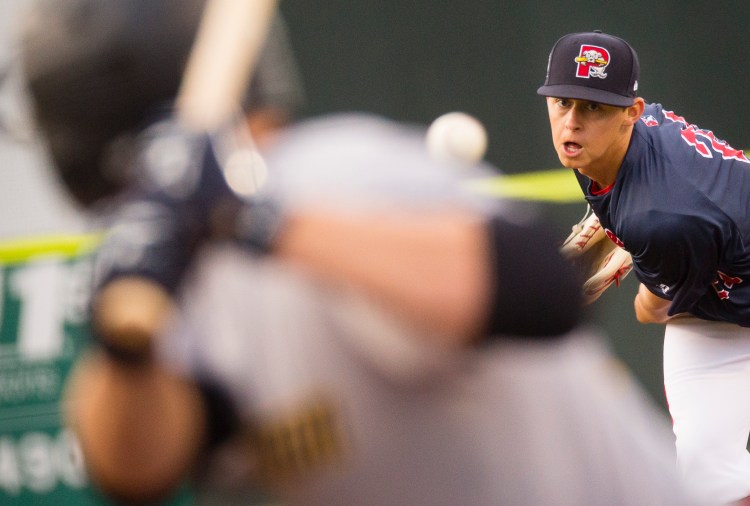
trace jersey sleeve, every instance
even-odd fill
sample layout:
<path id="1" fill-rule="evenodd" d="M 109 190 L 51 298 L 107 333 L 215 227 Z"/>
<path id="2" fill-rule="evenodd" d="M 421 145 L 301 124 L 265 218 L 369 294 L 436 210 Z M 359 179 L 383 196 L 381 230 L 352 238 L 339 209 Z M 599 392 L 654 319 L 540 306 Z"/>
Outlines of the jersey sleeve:
<path id="1" fill-rule="evenodd" d="M 719 245 L 723 243 L 720 237 L 722 232 L 706 220 L 693 216 L 653 211 L 647 222 L 659 228 L 645 233 L 649 238 L 643 250 L 634 254 L 635 271 L 640 281 L 657 296 L 673 301 L 669 310 L 669 315 L 690 311 L 703 295 L 716 277 L 721 253 Z"/>
<path id="2" fill-rule="evenodd" d="M 653 126 L 660 125 L 664 122 L 663 107 L 660 103 L 646 103 L 644 110 L 640 120 L 648 126 Z"/>

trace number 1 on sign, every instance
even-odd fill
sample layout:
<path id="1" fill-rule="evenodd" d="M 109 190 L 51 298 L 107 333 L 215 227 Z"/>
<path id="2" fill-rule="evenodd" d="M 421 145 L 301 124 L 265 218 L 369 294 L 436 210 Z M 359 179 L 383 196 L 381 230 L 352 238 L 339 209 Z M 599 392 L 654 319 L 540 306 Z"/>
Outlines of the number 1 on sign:
<path id="1" fill-rule="evenodd" d="M 49 359 L 61 355 L 63 344 L 63 329 L 64 305 L 61 297 L 68 267 L 57 259 L 47 259 L 42 262 L 37 262 L 25 265 L 9 273 L 9 295 L 17 297 L 20 303 L 17 333 L 17 351 L 22 359 L 29 360 Z"/>

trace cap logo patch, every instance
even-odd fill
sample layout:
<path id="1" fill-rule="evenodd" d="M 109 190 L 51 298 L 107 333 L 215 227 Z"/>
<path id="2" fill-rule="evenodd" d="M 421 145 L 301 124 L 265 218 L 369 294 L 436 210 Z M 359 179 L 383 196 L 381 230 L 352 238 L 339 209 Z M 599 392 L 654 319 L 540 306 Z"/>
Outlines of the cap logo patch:
<path id="1" fill-rule="evenodd" d="M 576 65 L 576 77 L 587 79 L 591 77 L 595 77 L 603 79 L 607 77 L 605 70 L 610 62 L 610 54 L 605 48 L 591 45 L 583 44 L 578 55 L 575 59 Z"/>

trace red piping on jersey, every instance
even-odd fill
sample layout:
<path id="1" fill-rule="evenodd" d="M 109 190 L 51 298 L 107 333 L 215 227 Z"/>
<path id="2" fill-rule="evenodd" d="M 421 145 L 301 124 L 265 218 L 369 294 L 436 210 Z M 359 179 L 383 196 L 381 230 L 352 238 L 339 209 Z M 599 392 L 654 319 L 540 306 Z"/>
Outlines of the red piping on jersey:
<path id="1" fill-rule="evenodd" d="M 614 186 L 614 182 L 602 189 L 598 189 L 598 185 L 596 182 L 592 181 L 592 185 L 591 190 L 592 195 L 597 196 L 603 195 L 609 192 L 613 187 Z"/>

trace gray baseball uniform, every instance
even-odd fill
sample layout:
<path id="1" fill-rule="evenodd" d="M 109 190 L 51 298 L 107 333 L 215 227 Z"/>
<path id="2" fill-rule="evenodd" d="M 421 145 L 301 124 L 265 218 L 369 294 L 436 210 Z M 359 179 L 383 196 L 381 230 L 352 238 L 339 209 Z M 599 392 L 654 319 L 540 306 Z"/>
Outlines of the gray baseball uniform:
<path id="1" fill-rule="evenodd" d="M 597 336 L 583 331 L 557 342 L 532 343 L 505 339 L 485 348 L 455 353 L 442 352 L 361 297 L 329 289 L 271 262 L 259 262 L 232 248 L 207 251 L 185 299 L 185 320 L 166 347 L 181 352 L 180 366 L 225 386 L 245 425 L 233 441 L 236 468 L 229 475 L 237 477 L 235 486 L 258 480 L 292 504 L 571 504 L 687 504 L 675 475 L 672 439 L 666 422 Z"/>

